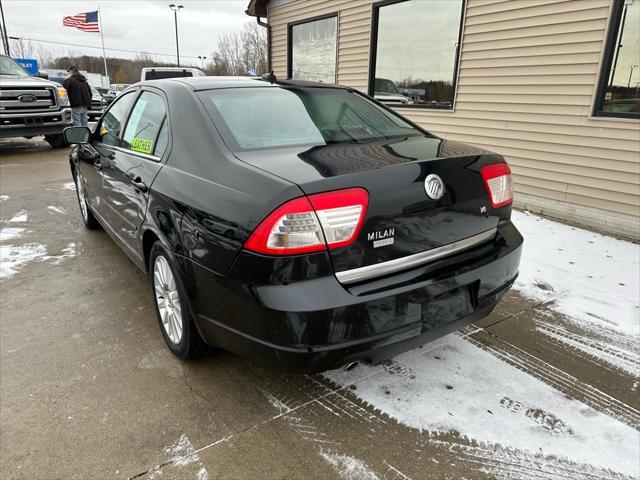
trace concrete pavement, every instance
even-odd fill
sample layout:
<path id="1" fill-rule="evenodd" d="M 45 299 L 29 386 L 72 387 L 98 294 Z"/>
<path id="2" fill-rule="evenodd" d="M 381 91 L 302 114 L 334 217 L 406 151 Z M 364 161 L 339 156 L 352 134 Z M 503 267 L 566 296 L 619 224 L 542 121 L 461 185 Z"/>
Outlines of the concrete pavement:
<path id="1" fill-rule="evenodd" d="M 3 478 L 49 479 L 54 478 L 370 478 L 627 478 L 620 474 L 562 459 L 550 466 L 532 454 L 520 455 L 505 447 L 484 445 L 451 432 L 426 433 L 402 424 L 361 399 L 355 386 L 336 384 L 323 375 L 306 376 L 286 375 L 218 350 L 197 361 L 181 362 L 165 347 L 153 309 L 147 281 L 103 231 L 87 231 L 82 224 L 68 166 L 68 149 L 52 150 L 43 140 L 0 140 L 0 220 L 5 231 L 2 260 L 12 269 L 0 282 L 0 472 Z M 536 304 L 512 292 L 490 317 L 457 336 L 589 408 L 638 430 L 640 421 L 637 377 L 541 334 L 538 327 L 541 318 L 582 334 L 544 305 Z M 390 360 L 384 367 L 409 385 L 413 375 Z M 423 347 L 424 352 L 437 351 L 438 344 Z M 359 367 L 362 376 L 368 375 L 365 365 Z"/>

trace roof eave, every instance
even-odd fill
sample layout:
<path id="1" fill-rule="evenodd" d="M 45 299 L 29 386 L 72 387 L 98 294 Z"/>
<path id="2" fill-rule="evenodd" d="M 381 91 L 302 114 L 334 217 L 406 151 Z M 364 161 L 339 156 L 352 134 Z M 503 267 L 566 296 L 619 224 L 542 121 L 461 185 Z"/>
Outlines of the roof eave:
<path id="1" fill-rule="evenodd" d="M 250 0 L 249 4 L 245 12 L 247 15 L 257 17 L 267 17 L 267 6 L 268 0 Z"/>

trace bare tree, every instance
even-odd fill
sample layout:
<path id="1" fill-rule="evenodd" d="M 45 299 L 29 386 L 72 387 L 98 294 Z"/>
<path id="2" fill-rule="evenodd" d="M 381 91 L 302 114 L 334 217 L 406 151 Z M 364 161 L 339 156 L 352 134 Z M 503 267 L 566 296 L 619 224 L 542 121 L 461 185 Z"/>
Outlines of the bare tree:
<path id="1" fill-rule="evenodd" d="M 217 50 L 213 55 L 213 60 L 217 71 L 216 73 L 220 75 L 237 75 L 246 74 L 245 68 L 241 34 L 240 32 L 233 32 L 222 36 L 218 41 Z"/>
<path id="2" fill-rule="evenodd" d="M 245 64 L 249 69 L 253 68 L 258 76 L 267 72 L 267 46 L 266 29 L 260 26 L 256 23 L 246 23 L 242 35 L 243 44 L 245 55 Z"/>
<path id="3" fill-rule="evenodd" d="M 35 50 L 33 45 L 31 41 L 21 38 L 10 38 L 10 47 L 11 55 L 16 58 L 33 58 Z"/>
<path id="4" fill-rule="evenodd" d="M 210 70 L 213 75 L 247 75 L 250 70 L 255 69 L 257 76 L 267 71 L 267 42 L 265 29 L 253 23 L 247 23 L 241 31 L 225 34 L 219 39 L 216 51 L 212 55 L 214 65 Z"/>

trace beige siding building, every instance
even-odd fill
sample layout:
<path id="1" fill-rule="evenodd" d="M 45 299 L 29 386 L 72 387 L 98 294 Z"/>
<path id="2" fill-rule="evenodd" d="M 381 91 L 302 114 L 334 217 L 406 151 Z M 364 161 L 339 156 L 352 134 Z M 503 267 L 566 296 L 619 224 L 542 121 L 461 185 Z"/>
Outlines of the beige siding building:
<path id="1" fill-rule="evenodd" d="M 513 169 L 516 191 L 516 206 L 632 238 L 640 238 L 640 101 L 637 96 L 640 78 L 638 32 L 640 21 L 640 0 L 416 0 L 372 2 L 368 0 L 252 0 L 247 12 L 268 22 L 270 65 L 277 77 L 329 81 L 355 88 L 388 103 L 394 100 L 379 93 L 390 76 L 398 91 L 396 110 L 441 137 L 467 142 L 504 154 Z M 449 63 L 454 80 L 447 80 L 451 96 L 431 94 Z M 433 77 L 414 88 L 422 60 Z M 448 37 L 454 40 L 440 45 L 431 39 Z"/>

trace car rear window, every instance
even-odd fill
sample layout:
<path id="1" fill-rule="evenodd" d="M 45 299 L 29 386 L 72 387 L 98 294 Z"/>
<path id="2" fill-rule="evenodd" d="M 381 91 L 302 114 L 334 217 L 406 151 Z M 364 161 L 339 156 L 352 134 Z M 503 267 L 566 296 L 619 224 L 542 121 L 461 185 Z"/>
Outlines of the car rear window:
<path id="1" fill-rule="evenodd" d="M 302 145 L 323 145 L 335 143 L 366 143 L 377 139 L 424 134 L 408 123 L 358 94 L 347 90 L 323 88 L 258 87 L 252 88 L 218 89 L 199 92 L 200 97 L 228 146 L 239 150 L 274 148 Z"/>
<path id="2" fill-rule="evenodd" d="M 192 71 L 182 70 L 153 70 L 145 72 L 145 80 L 165 79 L 170 78 L 188 77 L 192 77 L 193 75 Z"/>

